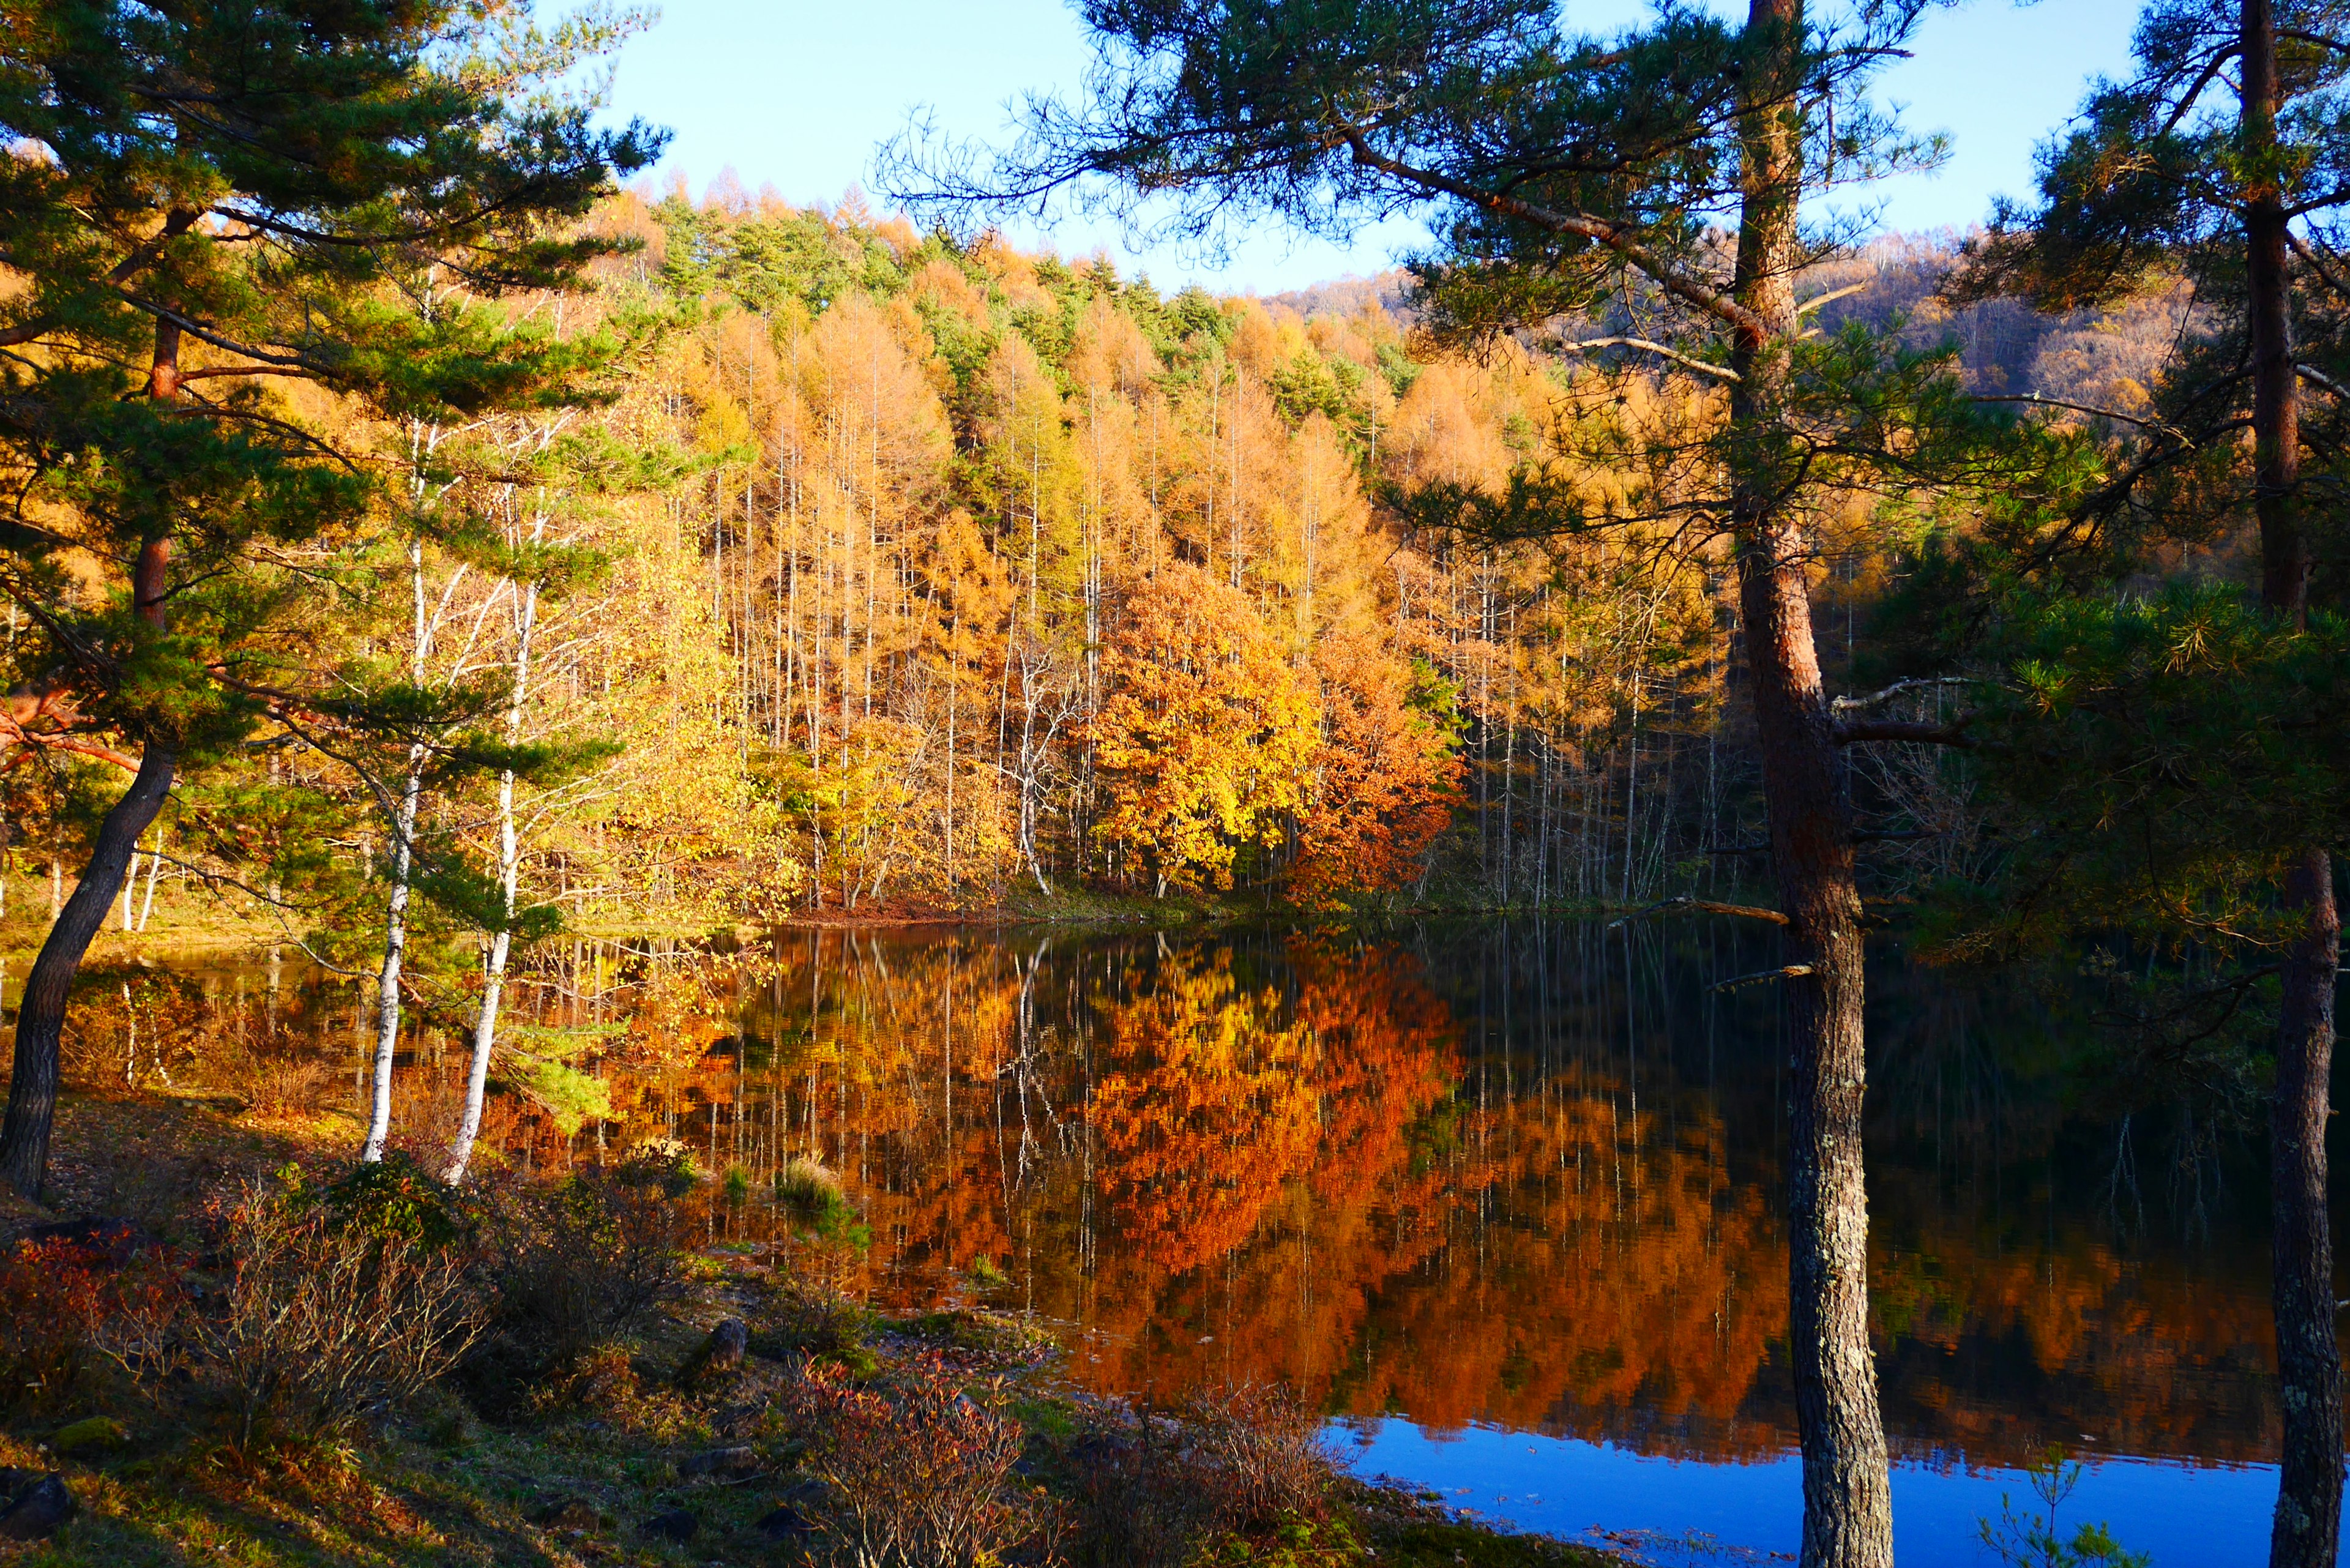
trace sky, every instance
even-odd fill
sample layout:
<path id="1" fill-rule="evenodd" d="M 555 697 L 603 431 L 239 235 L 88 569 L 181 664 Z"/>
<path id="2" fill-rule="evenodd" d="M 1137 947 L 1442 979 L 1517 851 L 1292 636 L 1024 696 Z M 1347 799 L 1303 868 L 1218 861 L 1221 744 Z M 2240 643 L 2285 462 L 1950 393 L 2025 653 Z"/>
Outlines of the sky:
<path id="1" fill-rule="evenodd" d="M 1008 134 L 1008 106 L 1025 91 L 1076 88 L 1089 55 L 1081 26 L 1066 0 L 664 0 L 661 20 L 624 47 L 616 63 L 611 113 L 669 127 L 674 135 L 659 180 L 681 173 L 696 192 L 728 169 L 753 192 L 770 185 L 794 203 L 835 202 L 853 185 L 869 189 L 875 149 L 922 109 L 946 134 L 1001 140 Z M 1909 58 L 1883 75 L 1880 96 L 1907 107 L 1909 128 L 1949 132 L 1952 155 L 1939 171 L 1886 182 L 1856 199 L 1882 206 L 1880 227 L 1910 232 L 1965 227 L 1982 219 L 1995 193 L 2028 194 L 2033 148 L 2074 112 L 2091 78 L 2126 69 L 2135 0 L 1975 0 L 1929 14 Z M 1273 293 L 1340 276 L 1378 273 L 1425 238 L 1417 225 L 1399 221 L 1357 235 L 1349 245 L 1304 239 L 1269 224 L 1245 235 L 1220 263 L 1169 245 L 1135 250 L 1115 226 L 1070 219 L 1045 232 L 1014 230 L 1014 239 L 1074 255 L 1106 248 L 1125 273 L 1146 273 L 1164 287 L 1195 281 L 1214 291 Z M 1605 32 L 1638 16 L 1637 0 L 1568 0 L 1569 25 Z"/>

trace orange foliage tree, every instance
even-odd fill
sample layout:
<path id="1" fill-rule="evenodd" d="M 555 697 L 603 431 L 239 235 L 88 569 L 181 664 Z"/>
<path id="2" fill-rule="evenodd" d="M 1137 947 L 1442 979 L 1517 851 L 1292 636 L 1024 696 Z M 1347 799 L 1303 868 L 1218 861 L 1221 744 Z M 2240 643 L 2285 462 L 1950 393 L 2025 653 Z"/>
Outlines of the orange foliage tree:
<path id="1" fill-rule="evenodd" d="M 1139 858 L 1162 890 L 1170 884 L 1197 890 L 1231 888 L 1243 850 L 1281 846 L 1306 796 L 1308 764 L 1317 744 L 1317 705 L 1244 596 L 1189 565 L 1173 561 L 1141 575 L 1128 587 L 1121 619 L 1102 655 L 1107 697 L 1089 731 L 1110 804 L 1097 830 L 1106 842 Z"/>
<path id="2" fill-rule="evenodd" d="M 1315 654 L 1315 671 L 1321 680 L 1324 734 L 1312 757 L 1312 805 L 1301 818 L 1293 887 L 1301 896 L 1318 899 L 1348 890 L 1386 891 L 1401 888 L 1423 874 L 1430 848 L 1452 820 L 1463 770 L 1447 724 L 1424 699 L 1416 703 L 1413 676 L 1366 633 L 1337 633 L 1326 639 Z"/>

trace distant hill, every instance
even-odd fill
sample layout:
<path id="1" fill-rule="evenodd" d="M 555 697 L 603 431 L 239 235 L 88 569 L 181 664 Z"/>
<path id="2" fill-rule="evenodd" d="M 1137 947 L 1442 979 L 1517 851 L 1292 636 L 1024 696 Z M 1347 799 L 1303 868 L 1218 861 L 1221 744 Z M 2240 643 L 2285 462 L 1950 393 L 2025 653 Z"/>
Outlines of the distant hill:
<path id="1" fill-rule="evenodd" d="M 1993 396 L 2029 393 L 2133 413 L 2144 409 L 2155 372 L 2185 326 L 2191 301 L 2183 286 L 2112 312 L 2040 313 L 2019 302 L 2000 300 L 1952 311 L 1935 293 L 1956 257 L 1961 236 L 1949 233 L 1887 236 L 1846 258 L 1811 268 L 1800 291 L 1805 298 L 1856 286 L 1859 292 L 1832 300 L 1819 309 L 1815 324 L 1827 332 L 1856 319 L 1880 327 L 1901 321 L 1903 339 L 1921 348 L 1955 337 L 1965 379 L 1970 389 Z M 1351 317 L 1375 308 L 1408 330 L 1415 322 L 1407 299 L 1409 277 L 1399 266 L 1368 277 L 1350 276 L 1263 297 L 1265 305 L 1289 309 L 1308 319 L 1321 316 Z"/>
<path id="2" fill-rule="evenodd" d="M 1376 308 L 1408 327 L 1414 318 L 1406 299 L 1409 275 L 1399 266 L 1368 277 L 1348 276 L 1263 297 L 1265 305 L 1287 308 L 1308 319 L 1319 316 L 1353 317 Z"/>

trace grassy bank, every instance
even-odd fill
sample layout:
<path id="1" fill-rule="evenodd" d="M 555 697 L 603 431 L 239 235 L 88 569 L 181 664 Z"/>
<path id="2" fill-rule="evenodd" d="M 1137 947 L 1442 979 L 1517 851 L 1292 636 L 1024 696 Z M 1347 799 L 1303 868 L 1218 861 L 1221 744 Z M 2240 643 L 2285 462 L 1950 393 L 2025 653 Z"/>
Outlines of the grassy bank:
<path id="1" fill-rule="evenodd" d="M 1346 1477 L 1317 1449 L 1318 1420 L 1266 1390 L 1232 1390 L 1153 1411 L 1080 1395 L 1059 1380 L 1052 1341 L 1035 1324 L 974 1310 L 880 1315 L 828 1289 L 821 1246 L 697 1245 L 704 1227 L 679 1220 L 706 1196 L 672 1165 L 642 1181 L 454 1197 L 411 1175 L 355 1186 L 321 1152 L 348 1143 L 340 1119 L 266 1121 L 200 1100 L 75 1093 L 63 1106 L 50 1204 L 9 1209 L 0 1232 L 96 1214 L 127 1220 L 138 1250 L 101 1240 L 74 1255 L 10 1247 L 0 1282 L 0 1348 L 15 1376 L 0 1430 L 1 1487 L 19 1494 L 43 1471 L 60 1476 L 78 1507 L 60 1530 L 0 1552 L 30 1564 L 285 1564 L 848 1563 L 857 1542 L 896 1541 L 894 1562 L 1334 1565 L 1361 1563 L 1597 1565 L 1608 1558 L 1453 1519 L 1430 1500 Z M 305 1340 L 264 1324 L 272 1289 L 309 1315 L 367 1314 L 332 1292 L 344 1274 L 398 1306 L 368 1319 L 378 1340 L 462 1326 L 423 1377 L 360 1356 L 351 1334 Z M 813 1236 L 836 1196 L 816 1183 L 755 1200 L 802 1205 Z M 345 1359 L 333 1391 L 319 1369 Z"/>

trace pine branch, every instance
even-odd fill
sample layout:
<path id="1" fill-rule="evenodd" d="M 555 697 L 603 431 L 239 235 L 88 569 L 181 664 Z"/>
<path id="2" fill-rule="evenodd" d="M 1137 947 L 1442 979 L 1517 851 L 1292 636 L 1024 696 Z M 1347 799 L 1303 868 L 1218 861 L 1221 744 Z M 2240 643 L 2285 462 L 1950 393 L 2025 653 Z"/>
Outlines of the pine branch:
<path id="1" fill-rule="evenodd" d="M 1789 924 L 1789 917 L 1779 911 L 1763 908 L 1716 902 L 1685 895 L 1665 900 L 1618 918 L 1606 928 L 1612 930 L 1634 919 L 1663 914 L 1687 911 L 1719 914 L 1762 920 L 1783 926 Z"/>
<path id="2" fill-rule="evenodd" d="M 1943 745 L 1971 750 L 1977 743 L 1963 732 L 1973 717 L 1969 715 L 1947 724 L 1896 721 L 1863 721 L 1835 725 L 1835 740 L 1837 745 L 1876 742 L 1898 742 Z"/>
<path id="3" fill-rule="evenodd" d="M 1627 347 L 1652 353 L 1700 374 L 1731 382 L 1737 382 L 1742 379 L 1735 371 L 1698 359 L 1647 338 L 1619 336 L 1579 340 L 1560 340 L 1560 348 L 1579 351 L 1609 347 Z"/>
<path id="4" fill-rule="evenodd" d="M 1970 679 L 1965 677 L 1907 678 L 1872 693 L 1861 696 L 1839 696 L 1831 701 L 1830 711 L 1840 713 L 1875 706 L 1908 691 L 1970 684 Z"/>

